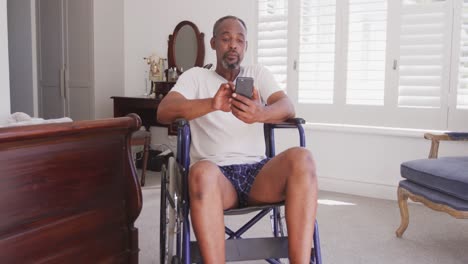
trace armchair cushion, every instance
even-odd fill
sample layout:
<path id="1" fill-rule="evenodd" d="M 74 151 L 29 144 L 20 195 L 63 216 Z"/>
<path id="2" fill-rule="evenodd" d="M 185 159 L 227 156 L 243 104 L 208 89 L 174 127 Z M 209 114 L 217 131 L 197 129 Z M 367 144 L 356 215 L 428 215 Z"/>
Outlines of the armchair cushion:
<path id="1" fill-rule="evenodd" d="M 437 159 L 423 159 L 408 161 L 401 164 L 401 175 L 410 181 L 431 189 L 456 197 L 463 200 L 468 201 L 468 157 L 442 157 Z"/>
<path id="2" fill-rule="evenodd" d="M 435 203 L 439 204 L 443 204 L 453 208 L 457 210 L 464 211 L 468 211 L 468 201 L 464 200 L 439 192 L 435 191 L 432 189 L 424 187 L 418 184 L 412 182 L 408 180 L 400 181 L 399 186 L 407 190 L 416 195 L 421 196 Z"/>

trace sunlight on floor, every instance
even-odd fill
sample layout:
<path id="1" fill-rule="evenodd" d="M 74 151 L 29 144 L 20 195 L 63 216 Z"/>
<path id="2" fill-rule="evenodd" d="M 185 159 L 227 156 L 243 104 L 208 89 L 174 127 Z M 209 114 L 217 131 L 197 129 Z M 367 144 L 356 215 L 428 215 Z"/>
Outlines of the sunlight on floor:
<path id="1" fill-rule="evenodd" d="M 338 205 L 355 205 L 357 204 L 345 202 L 333 200 L 323 199 L 319 199 L 318 202 L 318 204 L 327 205 L 333 205 L 331 206 Z"/>

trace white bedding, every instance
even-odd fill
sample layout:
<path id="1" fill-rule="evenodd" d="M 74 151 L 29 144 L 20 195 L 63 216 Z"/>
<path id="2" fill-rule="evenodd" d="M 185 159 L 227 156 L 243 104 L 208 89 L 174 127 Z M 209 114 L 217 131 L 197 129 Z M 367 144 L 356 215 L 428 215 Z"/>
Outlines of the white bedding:
<path id="1" fill-rule="evenodd" d="M 74 121 L 71 118 L 67 117 L 60 118 L 54 119 L 47 119 L 30 117 L 28 114 L 21 112 L 15 112 L 8 117 L 6 121 L 0 122 L 0 127 L 20 126 L 29 125 L 39 124 L 50 123 L 55 123 L 70 122 Z"/>

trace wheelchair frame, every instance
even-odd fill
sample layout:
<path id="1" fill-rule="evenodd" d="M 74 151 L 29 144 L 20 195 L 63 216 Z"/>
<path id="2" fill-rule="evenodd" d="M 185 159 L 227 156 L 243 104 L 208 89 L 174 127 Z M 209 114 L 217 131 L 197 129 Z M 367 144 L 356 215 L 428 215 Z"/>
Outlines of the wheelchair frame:
<path id="1" fill-rule="evenodd" d="M 161 177 L 160 260 L 161 264 L 168 263 L 174 264 L 179 263 L 201 263 L 202 261 L 197 242 L 191 240 L 189 213 L 190 209 L 188 191 L 188 169 L 190 165 L 190 128 L 187 120 L 177 120 L 177 163 L 175 172 L 164 166 Z M 235 261 L 265 259 L 268 263 L 281 263 L 279 259 L 288 257 L 287 239 L 285 235 L 280 208 L 284 203 L 254 206 L 238 209 L 225 210 L 224 215 L 231 215 L 243 214 L 255 211 L 261 211 L 236 231 L 234 231 L 225 226 L 225 232 L 228 237 L 226 241 L 226 261 Z M 274 129 L 283 128 L 297 128 L 299 133 L 299 145 L 305 148 L 305 137 L 302 125 L 306 121 L 300 118 L 295 118 L 283 123 L 273 124 L 264 124 L 264 129 L 267 157 L 275 157 Z M 241 236 L 269 212 L 271 216 L 273 237 L 261 238 L 242 238 Z M 317 220 L 315 222 L 310 264 L 322 264 Z M 182 183 L 179 196 L 175 190 L 174 183 L 175 177 Z M 175 242 L 175 254 L 168 251 L 174 247 Z M 170 173 L 178 173 L 172 180 Z M 175 228 L 175 230 L 168 230 L 168 228 Z M 175 235 L 175 239 L 169 235 Z"/>

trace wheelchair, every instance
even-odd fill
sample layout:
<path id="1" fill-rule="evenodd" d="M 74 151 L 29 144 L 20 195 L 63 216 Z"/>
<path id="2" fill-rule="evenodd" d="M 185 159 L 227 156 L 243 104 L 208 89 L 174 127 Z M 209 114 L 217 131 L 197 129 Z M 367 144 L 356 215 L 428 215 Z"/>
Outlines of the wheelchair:
<path id="1" fill-rule="evenodd" d="M 160 264 L 202 263 L 201 255 L 196 241 L 191 241 L 189 213 L 188 176 L 190 161 L 189 155 L 190 143 L 190 128 L 187 120 L 178 120 L 173 125 L 177 125 L 177 152 L 176 159 L 171 157 L 163 167 L 161 173 L 161 196 L 160 219 Z M 245 214 L 257 211 L 256 215 L 237 230 L 235 231 L 225 226 L 226 242 L 226 261 L 264 260 L 270 263 L 282 263 L 281 259 L 288 259 L 287 232 L 282 207 L 284 203 L 272 204 L 235 209 L 225 210 L 224 215 L 236 215 Z M 280 124 L 264 124 L 264 131 L 266 146 L 266 155 L 272 158 L 275 154 L 274 134 L 275 129 L 286 128 L 293 128 L 299 131 L 299 145 L 305 148 L 305 139 L 303 127 L 305 121 L 299 117 Z M 269 214 L 270 216 L 272 231 L 272 236 L 259 238 L 243 238 L 242 235 L 264 217 Z M 322 264 L 317 220 L 315 222 L 310 264 Z"/>

